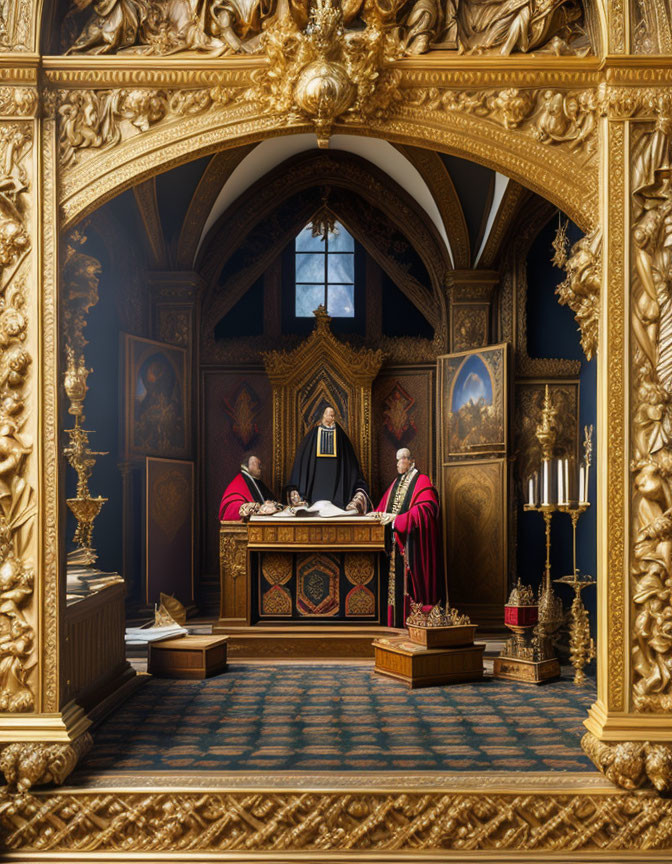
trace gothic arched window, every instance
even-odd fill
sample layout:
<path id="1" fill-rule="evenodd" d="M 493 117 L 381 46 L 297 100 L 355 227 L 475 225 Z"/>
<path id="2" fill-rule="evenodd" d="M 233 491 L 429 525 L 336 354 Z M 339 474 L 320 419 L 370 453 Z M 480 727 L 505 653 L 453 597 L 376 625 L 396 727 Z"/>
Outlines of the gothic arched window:
<path id="1" fill-rule="evenodd" d="M 320 304 L 326 306 L 329 315 L 335 318 L 355 318 L 355 246 L 354 239 L 341 223 L 335 222 L 332 229 L 313 237 L 313 224 L 309 223 L 297 236 L 295 242 L 295 317 L 300 318 L 309 318 Z"/>

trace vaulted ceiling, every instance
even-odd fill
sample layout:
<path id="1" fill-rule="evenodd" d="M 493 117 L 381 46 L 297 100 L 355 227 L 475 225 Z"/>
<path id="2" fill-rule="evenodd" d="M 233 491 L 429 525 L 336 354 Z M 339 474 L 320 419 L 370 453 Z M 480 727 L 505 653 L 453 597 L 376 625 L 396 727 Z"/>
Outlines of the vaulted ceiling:
<path id="1" fill-rule="evenodd" d="M 488 269 L 496 266 L 519 211 L 534 195 L 523 187 L 490 169 L 464 159 L 414 147 L 394 146 L 381 140 L 351 136 L 335 136 L 328 154 L 350 154 L 370 164 L 372 174 L 389 177 L 389 185 L 409 197 L 443 248 L 450 266 L 460 270 L 475 267 Z M 279 165 L 296 163 L 298 154 L 314 157 L 318 152 L 312 135 L 297 135 L 267 140 L 260 144 L 233 149 L 180 166 L 134 187 L 133 194 L 146 234 L 152 268 L 191 270 L 208 257 L 208 246 L 216 236 L 215 227 L 224 220 L 235 227 L 235 212 L 229 212 L 234 205 L 238 208 L 263 177 L 277 171 Z"/>

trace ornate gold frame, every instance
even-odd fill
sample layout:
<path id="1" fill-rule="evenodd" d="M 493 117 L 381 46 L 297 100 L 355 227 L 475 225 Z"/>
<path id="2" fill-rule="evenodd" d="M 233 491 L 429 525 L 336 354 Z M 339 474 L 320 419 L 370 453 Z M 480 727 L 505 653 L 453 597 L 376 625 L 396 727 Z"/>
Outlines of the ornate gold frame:
<path id="1" fill-rule="evenodd" d="M 257 89 L 256 100 L 246 98 L 265 58 L 41 57 L 38 38 L 44 5 L 38 0 L 22 0 L 13 5 L 1 34 L 0 132 L 14 142 L 1 171 L 24 178 L 3 209 L 2 294 L 0 365 L 19 362 L 12 380 L 12 417 L 21 419 L 21 438 L 15 424 L 6 423 L 4 475 L 9 500 L 26 518 L 6 528 L 2 556 L 22 578 L 17 609 L 27 628 L 14 645 L 16 669 L 27 689 L 0 717 L 0 765 L 10 784 L 0 804 L 7 845 L 26 861 L 40 848 L 74 858 L 122 848 L 130 861 L 151 850 L 198 849 L 214 857 L 217 843 L 190 835 L 193 814 L 242 814 L 240 860 L 262 848 L 290 861 L 303 851 L 307 860 L 330 859 L 347 847 L 360 861 L 374 853 L 411 859 L 419 853 L 459 860 L 477 848 L 485 855 L 506 849 L 517 859 L 527 849 L 537 861 L 570 847 L 613 862 L 624 850 L 649 849 L 647 860 L 670 857 L 672 803 L 649 790 L 635 795 L 612 786 L 594 787 L 599 775 L 548 778 L 532 791 L 525 776 L 508 777 L 501 788 L 492 777 L 454 791 L 455 778 L 439 778 L 432 789 L 409 779 L 400 793 L 391 782 L 376 792 L 370 776 L 355 780 L 356 789 L 322 791 L 297 785 L 254 793 L 251 778 L 240 778 L 236 791 L 209 791 L 209 782 L 194 777 L 195 786 L 130 789 L 111 779 L 105 793 L 99 788 L 27 793 L 32 785 L 64 781 L 89 743 L 90 720 L 76 703 L 66 703 L 60 674 L 63 608 L 59 459 L 58 286 L 60 233 L 122 190 L 198 156 L 284 134 L 313 131 L 317 118 L 284 111 Z M 643 539 L 651 542 L 647 492 L 629 471 L 636 446 L 638 463 L 659 459 L 647 444 L 645 408 L 640 391 L 649 373 L 636 358 L 643 348 L 636 318 L 643 294 L 634 258 L 645 273 L 662 246 L 642 248 L 638 207 L 630 171 L 639 172 L 637 147 L 657 132 L 667 136 L 672 110 L 672 68 L 667 57 L 635 55 L 634 1 L 595 2 L 603 47 L 597 57 L 530 56 L 486 57 L 433 53 L 395 63 L 398 100 L 370 111 L 363 119 L 334 116 L 331 133 L 377 136 L 403 146 L 425 147 L 471 159 L 501 171 L 559 206 L 599 243 L 578 253 L 591 274 L 587 279 L 577 258 L 570 269 L 567 301 L 582 320 L 599 322 L 598 377 L 598 698 L 587 719 L 586 750 L 609 779 L 628 789 L 649 784 L 658 789 L 672 788 L 671 682 L 649 690 L 634 649 L 669 658 L 672 647 L 654 649 L 648 623 L 656 611 L 649 601 L 636 600 Z M 591 132 L 578 146 L 543 138 L 539 117 L 546 93 L 580 94 Z M 76 94 L 113 113 L 122 96 L 128 100 L 114 140 L 72 123 L 69 138 L 62 109 Z M 649 331 L 655 346 L 669 335 L 657 325 Z M 511 832 L 493 835 L 489 812 Z M 516 113 L 514 97 L 522 92 L 527 111 Z M 147 824 L 158 826 L 150 843 L 142 841 Z M 659 544 L 669 543 L 664 523 L 658 522 Z M 123 809 L 129 814 L 124 828 L 115 820 Z M 272 827 L 251 829 L 254 820 Z M 367 58 L 369 74 L 378 61 Z"/>

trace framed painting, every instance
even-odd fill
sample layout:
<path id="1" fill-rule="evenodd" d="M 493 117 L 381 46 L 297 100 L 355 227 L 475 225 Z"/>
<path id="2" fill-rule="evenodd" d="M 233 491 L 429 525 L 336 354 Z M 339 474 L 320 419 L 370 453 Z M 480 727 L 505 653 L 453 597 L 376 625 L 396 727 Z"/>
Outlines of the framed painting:
<path id="1" fill-rule="evenodd" d="M 481 455 L 492 455 L 505 453 L 508 445 L 507 405 L 508 401 L 508 344 L 501 344 L 439 357 L 441 373 L 440 383 L 443 418 L 443 459 Z"/>
<path id="2" fill-rule="evenodd" d="M 122 394 L 123 412 L 122 449 L 127 460 L 149 456 L 168 458 L 183 458 L 190 456 L 189 382 L 187 372 L 187 353 L 184 348 L 122 333 L 123 390 Z"/>
<path id="3" fill-rule="evenodd" d="M 194 602 L 194 465 L 192 461 L 174 460 L 149 457 L 145 459 L 146 469 L 145 506 L 145 602 L 149 605 L 159 602 L 160 593 L 173 594 L 184 606 Z"/>

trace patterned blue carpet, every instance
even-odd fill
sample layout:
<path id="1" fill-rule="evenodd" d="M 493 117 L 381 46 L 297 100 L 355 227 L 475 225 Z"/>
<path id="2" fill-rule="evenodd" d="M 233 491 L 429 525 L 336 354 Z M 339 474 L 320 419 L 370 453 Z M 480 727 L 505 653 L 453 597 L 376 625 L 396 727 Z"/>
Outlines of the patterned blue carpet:
<path id="1" fill-rule="evenodd" d="M 579 746 L 586 710 L 595 698 L 594 683 L 577 689 L 568 678 L 537 688 L 499 680 L 410 691 L 398 683 L 373 673 L 370 666 L 308 665 L 231 665 L 225 675 L 201 681 L 151 679 L 95 731 L 95 746 L 82 768 L 134 771 L 218 770 L 231 771 L 292 770 L 323 771 L 397 770 L 409 771 L 548 770 L 573 771 L 593 768 Z"/>

